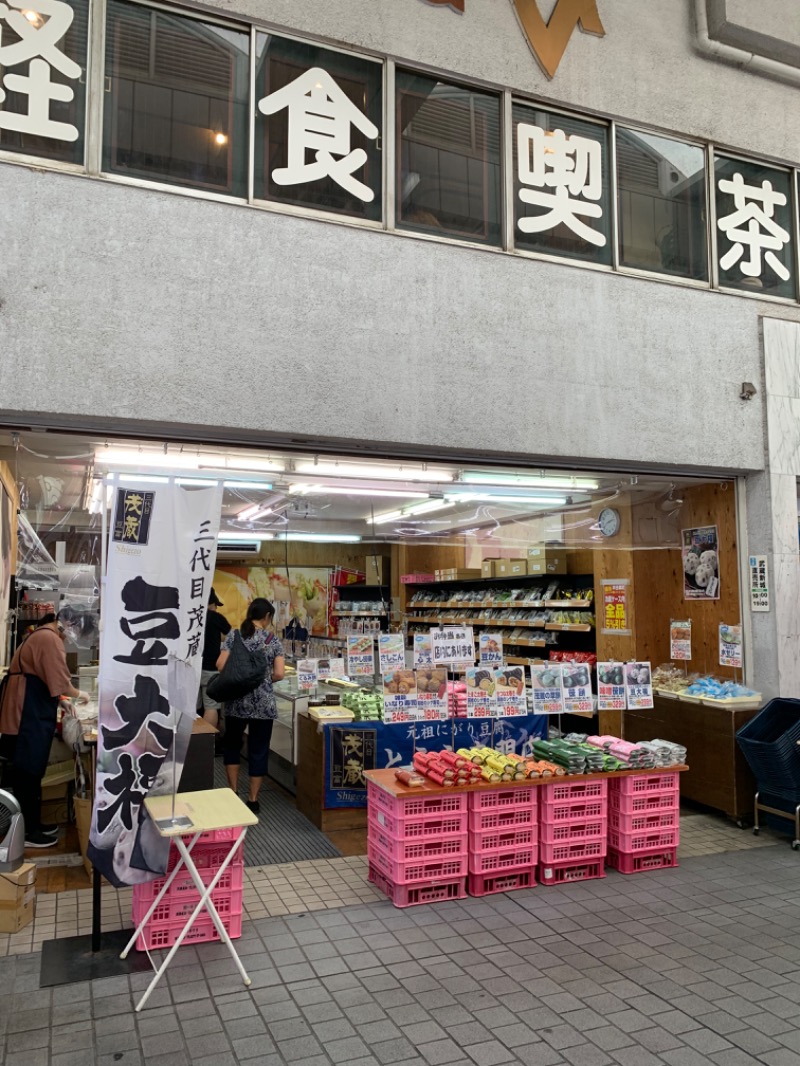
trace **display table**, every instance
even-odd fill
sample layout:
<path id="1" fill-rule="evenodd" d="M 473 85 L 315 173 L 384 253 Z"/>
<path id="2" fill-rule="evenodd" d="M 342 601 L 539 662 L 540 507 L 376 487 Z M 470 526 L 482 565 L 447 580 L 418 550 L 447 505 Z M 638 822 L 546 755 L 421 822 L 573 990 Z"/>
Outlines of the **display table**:
<path id="1" fill-rule="evenodd" d="M 231 789 L 223 788 L 145 798 L 144 805 L 160 836 L 174 840 L 181 857 L 121 954 L 121 959 L 126 957 L 182 867 L 186 868 L 200 895 L 199 901 L 135 1009 L 140 1011 L 163 974 L 201 911 L 205 909 L 211 918 L 220 937 L 227 947 L 246 986 L 251 983 L 211 898 L 211 894 L 239 848 L 244 846 L 247 827 L 257 824 L 258 819 Z M 192 850 L 203 832 L 242 828 L 241 835 L 232 841 L 227 855 L 209 884 L 204 884 L 192 857 Z M 184 838 L 191 838 L 188 848 Z"/>
<path id="2" fill-rule="evenodd" d="M 735 739 L 738 730 L 759 713 L 760 707 L 713 706 L 660 695 L 655 693 L 653 710 L 624 711 L 624 736 L 627 741 L 637 742 L 655 737 L 683 745 L 688 750 L 691 769 L 681 779 L 681 794 L 684 798 L 723 812 L 736 821 L 752 815 L 756 782 Z"/>

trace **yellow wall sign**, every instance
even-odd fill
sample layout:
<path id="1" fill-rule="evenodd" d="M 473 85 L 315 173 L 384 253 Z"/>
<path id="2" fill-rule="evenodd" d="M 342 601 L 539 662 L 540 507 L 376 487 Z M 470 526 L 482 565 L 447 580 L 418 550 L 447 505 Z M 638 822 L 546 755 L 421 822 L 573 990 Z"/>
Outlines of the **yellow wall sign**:
<path id="1" fill-rule="evenodd" d="M 544 21 L 536 0 L 513 0 L 518 19 L 532 50 L 544 73 L 552 80 L 555 74 L 576 26 L 586 33 L 601 37 L 606 35 L 597 7 L 597 0 L 558 0 L 548 22 Z M 434 4 L 448 7 L 457 12 L 464 13 L 466 0 L 427 0 Z"/>

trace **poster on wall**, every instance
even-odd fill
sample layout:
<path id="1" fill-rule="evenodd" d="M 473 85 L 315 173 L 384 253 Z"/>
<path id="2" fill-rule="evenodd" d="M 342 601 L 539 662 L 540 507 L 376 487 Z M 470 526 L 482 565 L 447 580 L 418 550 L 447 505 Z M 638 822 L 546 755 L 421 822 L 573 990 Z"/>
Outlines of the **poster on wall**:
<path id="1" fill-rule="evenodd" d="M 742 625 L 730 625 L 722 623 L 719 627 L 719 665 L 730 667 L 734 669 L 742 669 L 743 665 L 742 644 Z"/>
<path id="2" fill-rule="evenodd" d="M 347 635 L 347 673 L 349 677 L 360 676 L 373 676 L 375 672 L 374 643 L 374 637 L 370 634 L 364 634 Z"/>
<path id="3" fill-rule="evenodd" d="M 691 638 L 692 620 L 670 620 L 670 659 L 678 661 L 690 661 L 692 657 Z"/>
<path id="4" fill-rule="evenodd" d="M 417 700 L 417 683 L 414 670 L 399 668 L 383 674 L 384 708 L 383 719 L 385 724 L 389 725 L 405 722 L 412 722 L 417 720 L 418 713 Z"/>
<path id="5" fill-rule="evenodd" d="M 749 557 L 750 591 L 751 612 L 770 612 L 770 597 L 768 563 L 767 557 L 763 555 Z"/>
<path id="6" fill-rule="evenodd" d="M 472 718 L 492 717 L 495 713 L 495 687 L 494 672 L 491 668 L 470 666 L 465 672 L 466 688 L 466 701 L 467 717 Z"/>
<path id="7" fill-rule="evenodd" d="M 364 771 L 376 769 L 377 741 L 378 729 L 369 727 L 355 729 L 346 727 L 326 726 L 327 740 L 326 794 L 336 794 L 338 801 L 334 806 L 366 806 L 367 782 Z"/>
<path id="8" fill-rule="evenodd" d="M 14 518 L 12 500 L 4 485 L 0 481 L 0 666 L 6 665 L 9 640 L 7 621 L 9 608 L 10 586 L 12 567 L 12 535 Z"/>
<path id="9" fill-rule="evenodd" d="M 560 714 L 564 712 L 563 676 L 561 664 L 553 663 L 544 666 L 530 666 L 533 696 L 533 714 Z"/>
<path id="10" fill-rule="evenodd" d="M 616 662 L 597 662 L 598 697 L 597 704 L 598 711 L 624 710 L 626 706 L 626 701 L 623 664 Z"/>
<path id="11" fill-rule="evenodd" d="M 419 720 L 443 720 L 449 717 L 448 704 L 447 677 L 447 670 L 443 668 L 423 668 L 415 670 L 417 687 L 418 716 Z"/>
<path id="12" fill-rule="evenodd" d="M 275 630 L 279 637 L 283 635 L 283 631 L 294 622 L 297 628 L 306 630 L 310 635 L 327 636 L 328 592 L 329 569 L 322 567 L 288 567 L 279 567 L 242 565 L 218 567 L 214 574 L 214 588 L 224 605 L 223 612 L 233 626 L 237 628 L 245 617 L 249 603 L 256 597 L 266 598 L 276 607 Z"/>
<path id="13" fill-rule="evenodd" d="M 630 635 L 628 612 L 628 601 L 629 581 L 625 579 L 603 579 L 601 583 L 603 599 L 602 608 L 602 626 L 601 633 L 609 635 Z"/>
<path id="14" fill-rule="evenodd" d="M 99 711 L 96 786 L 88 855 L 97 870 L 116 887 L 144 882 L 165 873 L 170 842 L 159 835 L 151 821 L 141 817 L 145 797 L 171 793 L 180 777 L 196 715 L 206 609 L 214 573 L 223 486 L 190 490 L 173 483 L 153 487 L 131 481 L 115 491 L 102 610 L 103 634 L 99 675 Z"/>
<path id="15" fill-rule="evenodd" d="M 628 710 L 647 709 L 653 709 L 653 698 L 651 666 L 650 662 L 630 662 L 625 665 L 625 682 L 627 706 Z"/>
<path id="16" fill-rule="evenodd" d="M 690 600 L 705 599 L 720 599 L 720 589 L 718 527 L 715 525 L 682 530 L 682 555 L 684 582 L 684 599 Z"/>
<path id="17" fill-rule="evenodd" d="M 495 670 L 494 676 L 495 682 L 495 713 L 498 718 L 519 717 L 527 714 L 528 710 L 524 666 L 510 666 Z"/>

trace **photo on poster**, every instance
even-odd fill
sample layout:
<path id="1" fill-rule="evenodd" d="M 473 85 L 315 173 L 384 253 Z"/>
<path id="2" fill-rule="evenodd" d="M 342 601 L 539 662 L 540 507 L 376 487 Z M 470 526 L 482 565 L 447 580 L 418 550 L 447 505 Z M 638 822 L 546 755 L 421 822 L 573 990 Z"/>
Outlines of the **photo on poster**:
<path id="1" fill-rule="evenodd" d="M 598 710 L 624 710 L 626 706 L 626 698 L 624 668 L 621 662 L 597 662 L 598 701 L 597 706 Z"/>
<path id="2" fill-rule="evenodd" d="M 405 666 L 405 656 L 404 637 L 402 633 L 381 633 L 378 638 L 379 670 L 380 674 L 387 674 Z"/>
<path id="3" fill-rule="evenodd" d="M 501 666 L 503 663 L 503 636 L 501 632 L 483 632 L 479 634 L 479 665 L 484 666 Z"/>
<path id="4" fill-rule="evenodd" d="M 684 594 L 684 600 L 720 599 L 719 549 L 717 525 L 682 530 L 682 551 Z"/>
<path id="5" fill-rule="evenodd" d="M 525 670 L 523 666 L 508 666 L 503 668 L 495 670 L 495 701 L 496 713 L 498 717 L 515 717 L 527 714 L 528 710 L 525 680 Z"/>
<path id="6" fill-rule="evenodd" d="M 562 680 L 564 695 L 564 702 L 566 713 L 590 713 L 593 709 L 593 703 L 591 687 L 591 674 L 588 665 L 581 663 L 567 662 L 562 665 Z"/>
<path id="7" fill-rule="evenodd" d="M 414 721 L 418 718 L 417 689 L 417 682 L 415 672 L 409 669 L 402 668 L 383 674 L 384 704 L 384 723 L 389 724 L 400 722 Z"/>
<path id="8" fill-rule="evenodd" d="M 743 665 L 742 642 L 742 626 L 722 623 L 719 627 L 719 664 L 736 669 L 742 669 Z"/>
<path id="9" fill-rule="evenodd" d="M 372 676 L 375 671 L 374 648 L 374 639 L 371 634 L 365 635 L 347 635 L 347 670 L 348 676 Z"/>
<path id="10" fill-rule="evenodd" d="M 433 665 L 432 649 L 430 633 L 413 633 L 413 663 L 414 667 L 424 667 Z"/>
<path id="11" fill-rule="evenodd" d="M 670 620 L 670 659 L 677 661 L 690 661 L 692 657 L 691 638 L 692 624 L 691 620 Z"/>
<path id="12" fill-rule="evenodd" d="M 448 717 L 448 703 L 447 670 L 443 668 L 435 668 L 429 667 L 416 670 L 417 698 L 419 713 L 419 717 L 424 720 L 442 720 Z"/>
<path id="13" fill-rule="evenodd" d="M 470 667 L 465 671 L 467 706 L 467 717 L 492 717 L 495 712 L 495 683 L 493 670 L 486 667 Z"/>
<path id="14" fill-rule="evenodd" d="M 625 664 L 625 681 L 627 705 L 628 710 L 641 709 L 649 709 L 653 707 L 653 697 L 651 663 L 638 661 Z"/>
<path id="15" fill-rule="evenodd" d="M 563 677 L 561 664 L 552 663 L 547 665 L 532 665 L 530 669 L 532 684 L 534 714 L 560 714 L 564 712 Z"/>

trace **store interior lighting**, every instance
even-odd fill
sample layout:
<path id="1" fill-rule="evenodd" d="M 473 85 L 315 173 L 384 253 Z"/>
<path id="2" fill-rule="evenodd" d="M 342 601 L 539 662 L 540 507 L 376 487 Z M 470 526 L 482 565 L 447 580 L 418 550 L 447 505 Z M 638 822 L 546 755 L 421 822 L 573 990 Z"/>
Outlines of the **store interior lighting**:
<path id="1" fill-rule="evenodd" d="M 111 468 L 118 467 L 134 467 L 141 470 L 158 469 L 193 470 L 204 471 L 215 470 L 235 472 L 283 472 L 284 464 L 275 461 L 213 453 L 192 452 L 183 450 L 127 449 L 99 447 L 95 452 L 95 463 Z"/>
<path id="2" fill-rule="evenodd" d="M 381 498 L 391 498 L 424 499 L 428 498 L 428 494 L 420 491 L 393 489 L 378 489 L 359 487 L 328 486 L 323 484 L 291 484 L 288 492 L 293 495 L 311 495 L 315 494 L 355 496 Z"/>
<path id="3" fill-rule="evenodd" d="M 523 488 L 548 488 L 572 491 L 595 491 L 600 487 L 597 480 L 578 477 L 538 476 L 490 471 L 464 470 L 461 475 L 460 482 L 467 484 L 477 484 L 489 486 L 515 486 Z"/>
<path id="4" fill-rule="evenodd" d="M 273 513 L 273 508 L 259 504 L 255 504 L 242 510 L 237 516 L 238 520 L 247 522 L 256 520 L 265 516 Z"/>
<path id="5" fill-rule="evenodd" d="M 505 493 L 484 493 L 447 494 L 447 499 L 455 503 L 481 502 L 535 505 L 542 507 L 553 507 L 564 506 L 567 502 L 566 496 L 536 495 L 516 495 Z"/>
<path id="6" fill-rule="evenodd" d="M 254 533 L 248 532 L 245 534 L 233 531 L 221 531 L 217 538 L 220 544 L 225 544 L 226 542 L 247 543 L 266 541 L 275 539 L 274 533 Z"/>
<path id="7" fill-rule="evenodd" d="M 289 532 L 278 534 L 277 539 L 281 541 L 316 543 L 359 543 L 362 539 L 361 535 L 332 533 L 328 534 L 318 533 Z"/>
<path id="8" fill-rule="evenodd" d="M 452 482 L 454 478 L 452 473 L 441 469 L 399 464 L 395 465 L 367 465 L 321 460 L 317 462 L 300 462 L 295 465 L 294 472 L 300 475 L 311 476 L 325 476 L 335 478 L 378 479 L 439 483 Z"/>

